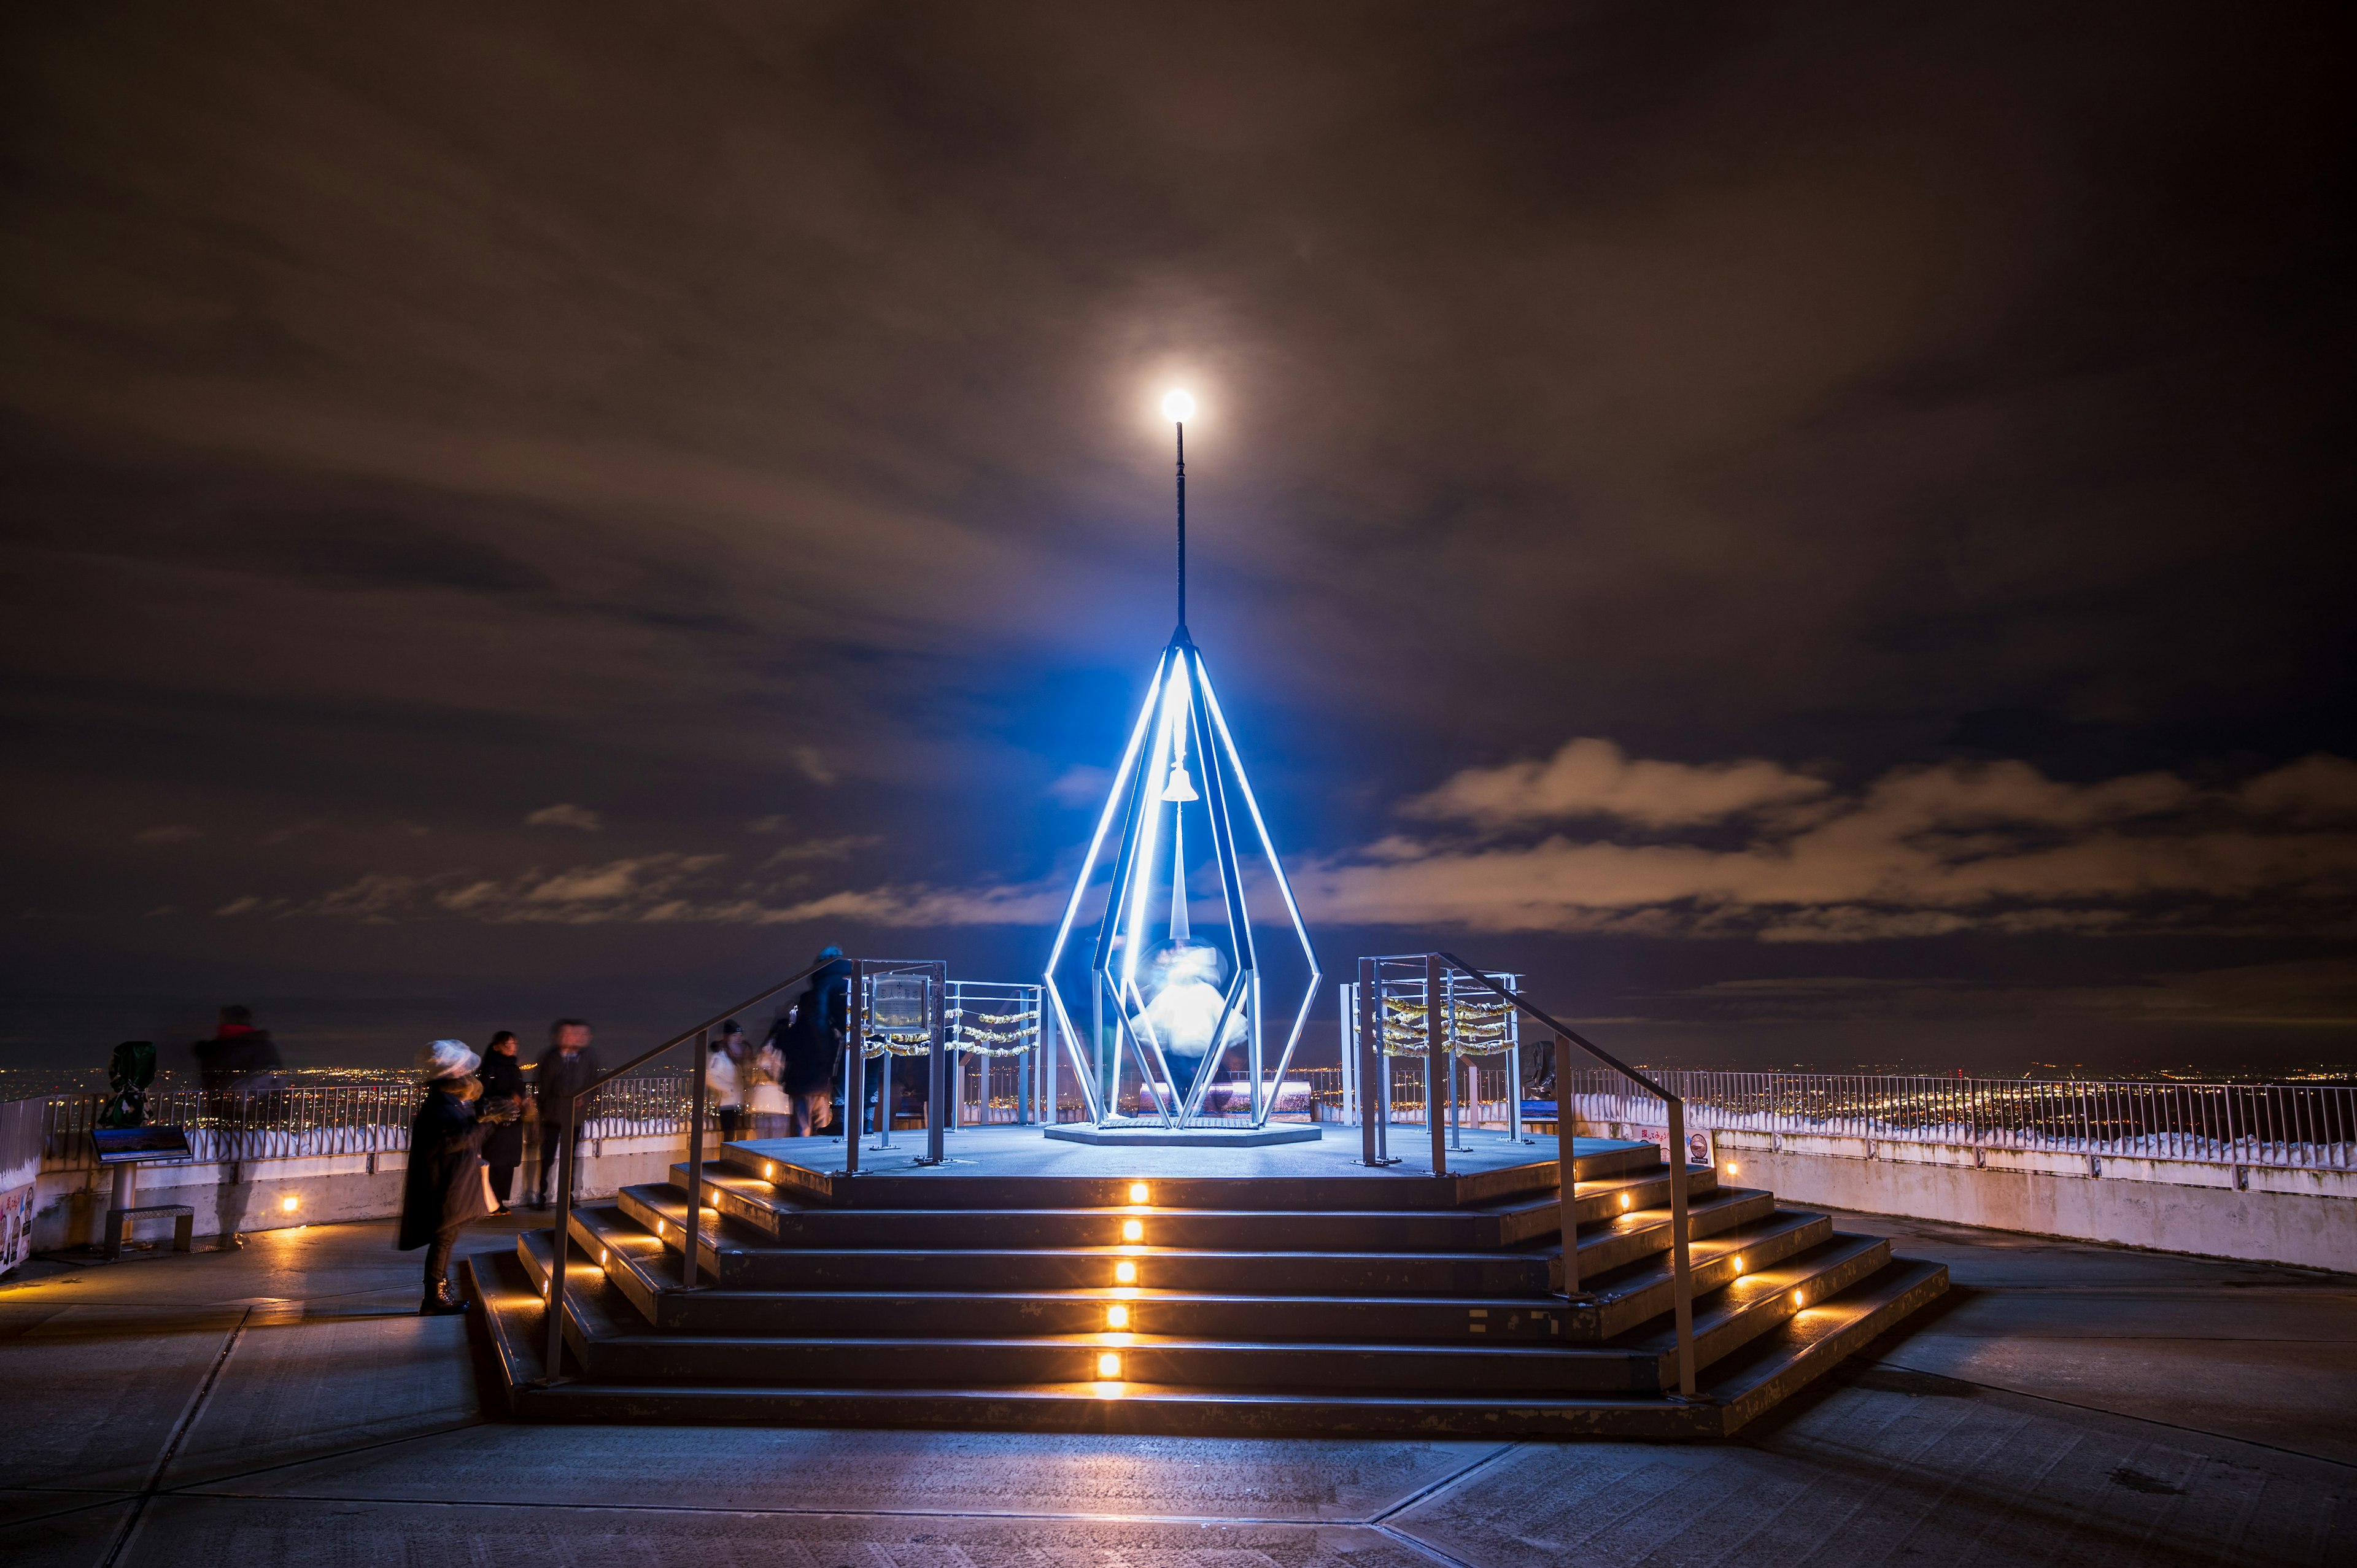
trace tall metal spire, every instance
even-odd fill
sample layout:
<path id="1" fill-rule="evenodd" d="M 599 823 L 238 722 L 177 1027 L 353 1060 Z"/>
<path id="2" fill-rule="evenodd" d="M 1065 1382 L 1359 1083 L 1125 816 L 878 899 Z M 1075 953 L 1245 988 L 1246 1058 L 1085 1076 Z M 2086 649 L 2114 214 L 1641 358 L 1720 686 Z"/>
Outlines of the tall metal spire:
<path id="1" fill-rule="evenodd" d="M 1187 628 L 1186 520 L 1186 477 L 1184 449 L 1184 421 L 1174 421 L 1177 442 L 1176 486 L 1177 521 L 1177 628 L 1173 641 L 1189 641 Z"/>

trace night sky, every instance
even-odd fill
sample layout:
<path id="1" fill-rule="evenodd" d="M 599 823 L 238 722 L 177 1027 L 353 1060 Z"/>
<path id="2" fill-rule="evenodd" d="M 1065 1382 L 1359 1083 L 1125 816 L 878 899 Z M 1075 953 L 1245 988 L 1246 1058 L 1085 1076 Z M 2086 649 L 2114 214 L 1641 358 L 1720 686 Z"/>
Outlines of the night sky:
<path id="1" fill-rule="evenodd" d="M 10 6 L 0 34 L 0 832 L 5 833 L 0 1066 L 94 1066 L 118 1037 L 198 1038 L 221 1002 L 250 1002 L 298 1063 L 399 1063 L 425 1038 L 588 1015 L 619 1054 L 798 968 L 821 940 L 999 979 L 1033 976 L 1171 612 L 1168 386 L 1189 387 L 1190 613 L 1329 967 L 1439 943 L 1504 966 L 1627 1055 L 1660 1064 L 2281 1070 L 2357 1058 L 2357 702 L 2352 682 L 2352 332 L 2346 13 L 2330 6 L 1013 5 Z"/>

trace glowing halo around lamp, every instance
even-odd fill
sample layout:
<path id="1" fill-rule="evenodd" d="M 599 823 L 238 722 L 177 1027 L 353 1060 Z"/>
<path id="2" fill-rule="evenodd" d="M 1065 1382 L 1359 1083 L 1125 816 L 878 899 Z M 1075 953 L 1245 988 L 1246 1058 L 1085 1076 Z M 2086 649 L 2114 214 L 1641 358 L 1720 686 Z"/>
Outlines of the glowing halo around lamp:
<path id="1" fill-rule="evenodd" d="M 1161 408 L 1165 416 L 1175 423 L 1182 424 L 1193 418 L 1196 409 L 1196 403 L 1188 392 L 1174 389 L 1166 394 L 1161 403 Z"/>

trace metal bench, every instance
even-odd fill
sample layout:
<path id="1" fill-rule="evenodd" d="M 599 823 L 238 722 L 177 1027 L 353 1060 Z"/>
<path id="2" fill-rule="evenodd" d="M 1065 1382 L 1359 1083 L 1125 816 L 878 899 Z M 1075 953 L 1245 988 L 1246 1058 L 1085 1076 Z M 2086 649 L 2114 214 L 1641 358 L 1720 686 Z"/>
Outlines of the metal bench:
<path id="1" fill-rule="evenodd" d="M 99 1164 L 114 1171 L 113 1203 L 107 1210 L 101 1250 L 108 1259 L 119 1259 L 125 1251 L 132 1226 L 141 1219 L 169 1215 L 174 1220 L 174 1249 L 183 1252 L 193 1251 L 193 1208 L 183 1204 L 135 1205 L 137 1168 L 142 1164 L 188 1164 L 193 1160 L 184 1128 L 174 1126 L 143 1126 L 125 1128 L 93 1128 L 90 1133 Z"/>

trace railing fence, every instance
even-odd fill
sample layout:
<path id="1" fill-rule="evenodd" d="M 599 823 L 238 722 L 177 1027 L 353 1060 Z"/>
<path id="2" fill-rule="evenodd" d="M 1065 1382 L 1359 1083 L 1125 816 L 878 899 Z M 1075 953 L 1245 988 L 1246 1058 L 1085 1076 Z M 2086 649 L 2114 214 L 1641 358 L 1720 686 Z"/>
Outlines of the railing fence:
<path id="1" fill-rule="evenodd" d="M 1654 1077 L 1685 1101 L 1689 1126 L 1696 1130 L 1759 1132 L 2292 1168 L 2357 1169 L 2357 1086 L 2330 1085 L 2001 1079 L 1920 1077 L 1654 1070 Z M 1607 1071 L 1579 1071 L 1569 1085 L 1574 1115 L 1583 1122 L 1660 1125 L 1663 1105 Z"/>

